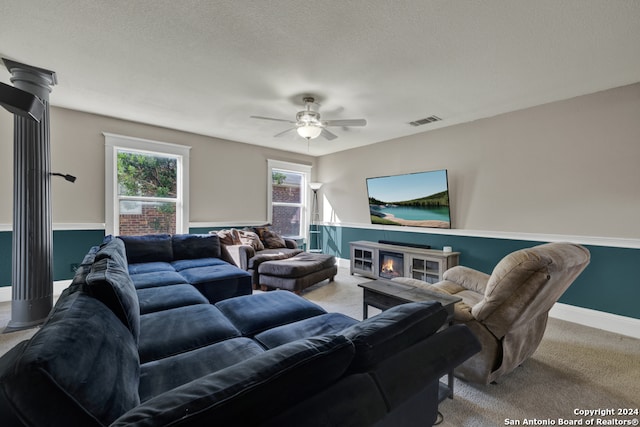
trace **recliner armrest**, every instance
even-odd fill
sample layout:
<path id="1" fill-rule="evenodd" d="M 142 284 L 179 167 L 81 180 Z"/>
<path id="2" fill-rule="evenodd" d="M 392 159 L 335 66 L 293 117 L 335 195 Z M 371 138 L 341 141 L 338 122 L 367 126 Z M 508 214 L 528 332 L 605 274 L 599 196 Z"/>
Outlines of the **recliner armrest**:
<path id="1" fill-rule="evenodd" d="M 457 284 L 465 288 L 479 293 L 484 294 L 490 275 L 464 266 L 456 266 L 444 272 L 443 279 Z"/>

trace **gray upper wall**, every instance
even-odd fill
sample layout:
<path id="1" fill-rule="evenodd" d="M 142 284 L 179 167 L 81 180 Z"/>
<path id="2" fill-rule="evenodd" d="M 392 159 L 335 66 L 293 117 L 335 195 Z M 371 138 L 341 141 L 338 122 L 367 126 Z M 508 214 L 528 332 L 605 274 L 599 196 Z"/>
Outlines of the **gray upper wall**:
<path id="1" fill-rule="evenodd" d="M 365 179 L 369 177 L 448 168 L 450 187 L 453 229 L 626 238 L 640 239 L 640 83 L 449 127 L 324 156 L 319 159 L 317 180 L 326 183 L 322 188 L 324 221 L 348 224 L 370 224 Z"/>
<path id="2" fill-rule="evenodd" d="M 631 238 L 640 237 L 640 83 L 580 97 L 333 154 L 318 158 L 197 135 L 54 107 L 51 111 L 52 170 L 78 176 L 75 185 L 58 179 L 53 181 L 53 223 L 104 223 L 104 131 L 113 133 L 191 146 L 191 222 L 261 221 L 266 219 L 267 158 L 313 165 L 313 178 L 326 184 L 320 189 L 325 222 L 341 222 L 347 224 L 369 224 L 365 181 L 367 177 L 446 168 L 449 172 L 453 227 L 457 229 Z M 13 118 L 7 113 L 0 115 L 0 194 L 5 203 L 0 204 L 0 225 L 12 223 Z"/>
<path id="3" fill-rule="evenodd" d="M 267 217 L 267 159 L 302 163 L 314 166 L 315 159 L 309 156 L 193 134 L 55 107 L 51 111 L 51 159 L 53 171 L 68 173 L 78 177 L 74 185 L 61 179 L 53 179 L 52 187 L 53 224 L 102 224 L 105 220 L 105 144 L 103 132 L 190 146 L 190 222 L 264 222 Z M 13 165 L 13 120 L 10 114 L 0 114 L 0 162 L 0 196 L 5 203 L 0 204 L 0 224 L 5 225 L 12 223 Z"/>

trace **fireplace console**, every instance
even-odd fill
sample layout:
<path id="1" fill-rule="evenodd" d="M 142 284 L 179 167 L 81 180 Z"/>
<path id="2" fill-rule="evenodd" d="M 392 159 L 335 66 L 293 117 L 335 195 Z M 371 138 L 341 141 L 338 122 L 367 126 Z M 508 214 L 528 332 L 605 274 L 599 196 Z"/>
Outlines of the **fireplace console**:
<path id="1" fill-rule="evenodd" d="M 432 283 L 440 282 L 445 271 L 459 263 L 459 252 L 444 252 L 440 250 L 426 249 L 401 245 L 396 245 L 366 241 L 352 241 L 350 245 L 350 274 L 357 274 L 374 279 L 384 278 L 389 279 L 396 277 L 410 277 Z"/>

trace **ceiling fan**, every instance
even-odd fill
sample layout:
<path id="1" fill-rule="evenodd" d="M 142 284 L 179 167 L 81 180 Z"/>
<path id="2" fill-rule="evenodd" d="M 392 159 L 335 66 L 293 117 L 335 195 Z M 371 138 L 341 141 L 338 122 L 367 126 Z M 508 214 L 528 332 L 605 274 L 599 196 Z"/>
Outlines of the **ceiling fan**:
<path id="1" fill-rule="evenodd" d="M 295 126 L 273 136 L 280 137 L 294 130 L 302 137 L 308 140 L 317 138 L 318 136 L 322 136 L 328 140 L 336 139 L 337 135 L 329 131 L 327 127 L 337 126 L 341 127 L 358 126 L 366 126 L 366 119 L 321 120 L 320 113 L 312 109 L 312 105 L 316 102 L 313 97 L 304 97 L 303 101 L 305 105 L 305 110 L 299 111 L 296 115 L 295 121 L 291 120 L 266 117 L 262 116 L 250 116 L 250 118 L 275 121 L 286 122 Z"/>

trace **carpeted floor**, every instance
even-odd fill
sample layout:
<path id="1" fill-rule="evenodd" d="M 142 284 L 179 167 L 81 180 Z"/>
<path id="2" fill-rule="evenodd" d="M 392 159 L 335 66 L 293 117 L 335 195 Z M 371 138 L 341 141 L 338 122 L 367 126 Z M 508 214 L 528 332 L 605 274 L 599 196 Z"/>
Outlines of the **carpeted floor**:
<path id="1" fill-rule="evenodd" d="M 440 411 L 444 417 L 441 427 L 472 427 L 518 425 L 562 425 L 560 420 L 582 420 L 582 424 L 572 425 L 588 425 L 589 420 L 594 419 L 593 425 L 624 425 L 611 423 L 613 419 L 632 421 L 640 419 L 638 415 L 588 416 L 574 413 L 578 410 L 634 409 L 640 411 L 640 340 L 551 318 L 542 342 L 535 354 L 519 368 L 495 385 L 478 386 L 455 379 L 455 397 L 441 402 Z M 358 276 L 350 276 L 347 269 L 340 268 L 334 283 L 325 281 L 306 290 L 302 295 L 329 311 L 340 312 L 362 320 L 362 290 L 357 284 L 368 280 Z M 0 356 L 21 340 L 27 339 L 36 332 L 38 328 L 0 335 Z M 0 307 L 0 328 L 4 329 L 10 318 L 10 302 L 1 302 Z M 369 308 L 369 316 L 376 314 L 376 309 Z"/>

